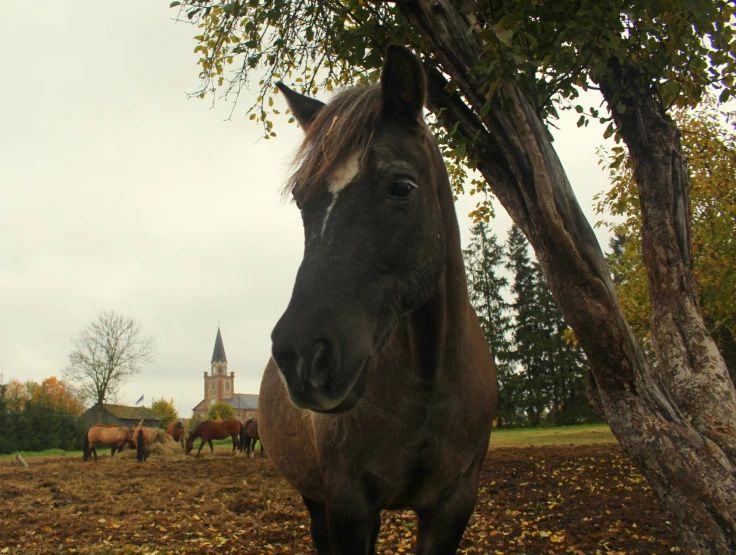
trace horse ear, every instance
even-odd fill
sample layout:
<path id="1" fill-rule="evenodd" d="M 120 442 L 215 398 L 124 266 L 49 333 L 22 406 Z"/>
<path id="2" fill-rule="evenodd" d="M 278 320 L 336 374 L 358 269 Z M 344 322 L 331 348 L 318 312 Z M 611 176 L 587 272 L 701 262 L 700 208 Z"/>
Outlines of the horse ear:
<path id="1" fill-rule="evenodd" d="M 424 70 L 418 58 L 408 49 L 395 43 L 388 46 L 381 77 L 383 108 L 383 115 L 390 118 L 416 122 L 422 121 L 422 111 L 426 98 L 426 79 Z"/>
<path id="2" fill-rule="evenodd" d="M 289 107 L 297 120 L 304 130 L 307 130 L 311 123 L 325 104 L 318 100 L 301 94 L 289 88 L 280 81 L 276 85 L 286 98 Z"/>

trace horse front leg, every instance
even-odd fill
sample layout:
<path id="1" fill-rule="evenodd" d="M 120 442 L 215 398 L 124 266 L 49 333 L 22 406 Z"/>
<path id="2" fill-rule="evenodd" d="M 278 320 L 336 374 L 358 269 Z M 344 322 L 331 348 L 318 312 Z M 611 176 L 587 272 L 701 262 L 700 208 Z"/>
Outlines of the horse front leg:
<path id="1" fill-rule="evenodd" d="M 233 447 L 231 455 L 234 456 L 235 456 L 238 444 L 238 436 L 234 435 L 235 436 L 231 436 Z"/>
<path id="2" fill-rule="evenodd" d="M 460 478 L 444 495 L 434 508 L 418 512 L 419 522 L 417 549 L 417 555 L 455 555 L 465 529 L 474 509 L 477 494 L 479 467 L 472 472 Z"/>
<path id="3" fill-rule="evenodd" d="M 301 497 L 310 514 L 310 530 L 313 542 L 317 551 L 317 555 L 332 555 L 327 522 L 327 513 L 324 505 L 304 496 Z"/>
<path id="4" fill-rule="evenodd" d="M 205 443 L 205 441 L 206 440 L 202 439 L 199 447 L 197 453 L 196 457 L 199 458 L 201 451 Z"/>
<path id="5" fill-rule="evenodd" d="M 208 441 L 209 447 L 210 447 L 212 455 L 214 456 L 214 449 L 213 444 L 211 439 L 209 440 Z"/>
<path id="6" fill-rule="evenodd" d="M 375 555 L 376 541 L 380 524 L 380 511 L 369 509 L 361 500 L 355 499 L 339 502 L 329 501 L 327 507 L 327 525 L 332 555 Z"/>

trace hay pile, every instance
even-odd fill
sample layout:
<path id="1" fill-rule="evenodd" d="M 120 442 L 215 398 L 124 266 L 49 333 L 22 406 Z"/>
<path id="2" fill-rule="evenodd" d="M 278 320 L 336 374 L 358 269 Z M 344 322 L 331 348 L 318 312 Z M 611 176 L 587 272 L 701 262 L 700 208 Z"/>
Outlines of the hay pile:
<path id="1" fill-rule="evenodd" d="M 165 430 L 156 428 L 145 428 L 152 434 L 152 440 L 149 458 L 172 460 L 173 459 L 181 459 L 185 458 L 184 451 L 178 442 L 175 442 L 171 436 L 166 434 Z M 136 449 L 126 447 L 122 453 L 116 455 L 112 460 L 136 460 Z"/>

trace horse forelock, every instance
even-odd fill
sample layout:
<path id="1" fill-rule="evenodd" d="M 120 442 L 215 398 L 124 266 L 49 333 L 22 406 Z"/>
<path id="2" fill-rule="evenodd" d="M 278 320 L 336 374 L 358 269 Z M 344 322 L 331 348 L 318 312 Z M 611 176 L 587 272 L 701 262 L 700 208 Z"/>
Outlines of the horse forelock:
<path id="1" fill-rule="evenodd" d="M 381 90 L 379 85 L 348 88 L 334 97 L 319 113 L 307 130 L 305 138 L 295 157 L 295 164 L 298 168 L 286 184 L 284 192 L 291 193 L 299 205 L 328 187 L 331 174 L 336 171 L 342 171 L 342 167 L 349 162 L 350 157 L 358 153 L 362 163 L 362 155 L 369 145 L 379 118 L 381 109 Z"/>

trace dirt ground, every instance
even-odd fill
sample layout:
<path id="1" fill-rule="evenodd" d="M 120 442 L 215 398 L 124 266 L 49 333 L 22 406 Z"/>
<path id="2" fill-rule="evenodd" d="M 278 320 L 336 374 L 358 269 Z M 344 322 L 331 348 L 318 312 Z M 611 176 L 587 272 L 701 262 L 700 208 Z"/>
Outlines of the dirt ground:
<path id="1" fill-rule="evenodd" d="M 301 554 L 314 553 L 308 533 L 308 515 L 298 495 L 281 479 L 268 459 L 246 459 L 242 454 L 231 458 L 223 448 L 213 457 L 155 457 L 139 465 L 128 451 L 119 458 L 102 457 L 97 463 L 60 458 L 28 459 L 30 468 L 22 468 L 10 460 L 0 461 L 0 553 L 36 554 L 45 553 L 178 553 Z M 460 547 L 463 554 L 660 554 L 676 552 L 674 536 L 649 487 L 616 444 L 491 450 L 483 470 L 477 507 Z M 413 553 L 415 519 L 411 511 L 384 512 L 378 554 Z"/>

